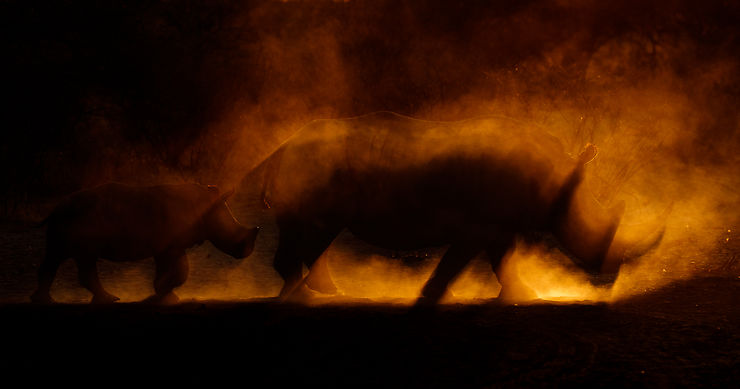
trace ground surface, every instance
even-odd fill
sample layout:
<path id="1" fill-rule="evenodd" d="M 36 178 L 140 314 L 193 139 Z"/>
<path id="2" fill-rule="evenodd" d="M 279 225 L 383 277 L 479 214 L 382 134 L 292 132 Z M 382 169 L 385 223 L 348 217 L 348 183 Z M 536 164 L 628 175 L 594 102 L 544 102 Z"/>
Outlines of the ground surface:
<path id="1" fill-rule="evenodd" d="M 716 270 L 696 273 L 696 277 L 679 279 L 660 288 L 651 288 L 615 303 L 566 303 L 544 302 L 528 305 L 506 305 L 491 299 L 468 305 L 444 305 L 430 311 L 414 311 L 402 304 L 380 303 L 358 297 L 316 306 L 282 304 L 260 295 L 275 296 L 280 286 L 269 265 L 275 231 L 265 222 L 266 230 L 252 259 L 238 262 L 219 256 L 208 246 L 191 250 L 191 279 L 178 291 L 184 303 L 169 308 L 136 303 L 151 293 L 152 263 L 120 264 L 101 263 L 101 279 L 109 290 L 123 297 L 123 302 L 108 306 L 88 306 L 89 294 L 76 285 L 74 263 L 63 265 L 52 293 L 62 303 L 50 306 L 32 305 L 26 302 L 35 285 L 35 271 L 43 254 L 44 230 L 22 223 L 0 223 L 0 321 L 3 333 L 0 372 L 7 381 L 16 375 L 29 383 L 83 383 L 94 385 L 127 382 L 134 384 L 158 382 L 172 386 L 183 383 L 222 384 L 257 387 L 279 387 L 290 384 L 330 387 L 510 387 L 595 385 L 599 386 L 656 387 L 696 386 L 737 387 L 740 377 L 740 280 L 734 267 L 718 276 Z M 735 258 L 736 250 L 715 253 L 719 265 Z M 360 282 L 357 273 L 344 282 Z"/>
<path id="2" fill-rule="evenodd" d="M 475 305 L 447 305 L 433 311 L 413 312 L 406 307 L 387 304 L 365 304 L 310 306 L 287 305 L 265 300 L 239 303 L 193 302 L 171 307 L 156 307 L 135 303 L 101 306 L 66 304 L 51 306 L 8 304 L 0 307 L 5 336 L 2 365 L 8 373 L 24 372 L 24 377 L 54 381 L 100 379 L 105 381 L 134 379 L 212 382 L 226 378 L 241 380 L 240 385 L 262 387 L 295 382 L 331 386 L 409 387 L 568 386 L 575 384 L 663 387 L 688 386 L 736 387 L 740 379 L 740 281 L 736 278 L 701 278 L 674 284 L 655 293 L 612 304 L 565 304 L 547 303 L 524 306 L 502 305 L 492 302 Z"/>

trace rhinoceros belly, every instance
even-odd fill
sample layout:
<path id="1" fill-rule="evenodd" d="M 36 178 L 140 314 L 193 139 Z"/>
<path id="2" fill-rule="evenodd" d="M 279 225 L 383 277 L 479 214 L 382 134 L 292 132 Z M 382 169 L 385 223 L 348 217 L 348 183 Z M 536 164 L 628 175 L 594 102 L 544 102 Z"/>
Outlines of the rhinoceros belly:
<path id="1" fill-rule="evenodd" d="M 515 204 L 508 204 L 504 207 L 486 205 L 489 193 L 479 193 L 471 195 L 470 188 L 465 185 L 454 186 L 443 192 L 435 191 L 417 181 L 409 181 L 406 185 L 398 184 L 395 190 L 374 193 L 368 196 L 356 196 L 353 216 L 347 221 L 347 228 L 357 237 L 371 244 L 388 249 L 405 250 L 444 245 L 460 241 L 485 240 L 493 233 L 497 233 L 503 226 L 510 227 L 514 224 L 511 219 L 522 215 Z"/>
<path id="2" fill-rule="evenodd" d="M 347 226 L 349 231 L 358 238 L 366 242 L 383 248 L 395 250 L 406 250 L 445 245 L 456 239 L 461 232 L 470 229 L 451 214 L 447 216 L 431 212 L 424 216 L 408 214 L 377 214 L 373 217 L 368 217 L 355 219 Z"/>

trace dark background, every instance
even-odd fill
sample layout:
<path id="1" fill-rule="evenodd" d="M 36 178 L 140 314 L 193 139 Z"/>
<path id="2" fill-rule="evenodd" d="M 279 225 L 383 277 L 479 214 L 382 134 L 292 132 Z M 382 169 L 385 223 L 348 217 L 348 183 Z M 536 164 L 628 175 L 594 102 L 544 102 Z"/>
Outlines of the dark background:
<path id="1" fill-rule="evenodd" d="M 0 320 L 3 331 L 0 376 L 26 383 L 94 382 L 225 383 L 250 386 L 311 385 L 325 387 L 446 387 L 617 386 L 621 387 L 735 386 L 739 377 L 738 232 L 740 169 L 740 5 L 730 1 L 400 1 L 396 0 L 276 2 L 268 1 L 0 1 L 0 66 L 2 81 L 0 164 Z M 490 114 L 511 116 L 532 122 L 553 132 L 571 153 L 592 141 L 600 147 L 594 191 L 599 198 L 617 193 L 626 199 L 632 220 L 674 204 L 660 250 L 648 256 L 623 284 L 622 297 L 606 303 L 581 302 L 509 305 L 490 300 L 440 306 L 435 311 L 411 312 L 404 304 L 377 303 L 358 296 L 319 306 L 282 304 L 270 299 L 282 285 L 271 266 L 277 232 L 241 180 L 285 139 L 311 119 L 353 116 L 384 109 L 429 120 L 455 120 Z M 150 293 L 153 265 L 147 261 L 115 265 L 101 260 L 101 278 L 127 302 L 102 307 L 86 305 L 90 295 L 77 285 L 74 265 L 62 269 L 54 293 L 62 303 L 43 307 L 24 303 L 35 286 L 35 271 L 44 253 L 43 229 L 32 227 L 65 194 L 111 180 L 138 183 L 195 181 L 239 188 L 232 207 L 239 220 L 265 227 L 253 257 L 240 263 L 216 255 L 209 244 L 190 251 L 191 278 L 178 292 L 186 301 L 170 308 L 138 303 Z M 342 280 L 348 285 L 362 282 L 350 274 Z"/>
<path id="2" fill-rule="evenodd" d="M 271 1 L 3 1 L 0 5 L 0 25 L 3 77 L 3 140 L 0 144 L 0 213 L 11 218 L 37 218 L 48 209 L 37 205 L 73 191 L 111 180 L 131 182 L 188 181 L 233 185 L 298 127 L 310 119 L 353 116 L 384 109 L 427 119 L 452 120 L 490 113 L 508 114 L 551 123 L 540 111 L 555 113 L 584 141 L 598 136 L 598 122 L 632 120 L 631 129 L 653 140 L 668 137 L 653 124 L 666 112 L 646 110 L 645 105 L 676 105 L 668 115 L 687 126 L 661 150 L 683 164 L 729 167 L 735 159 L 738 137 L 740 9 L 735 1 L 348 1 L 275 2 Z M 664 92 L 661 98 L 649 98 L 655 89 Z M 628 131 L 615 124 L 612 132 Z M 629 98 L 648 95 L 645 102 Z"/>

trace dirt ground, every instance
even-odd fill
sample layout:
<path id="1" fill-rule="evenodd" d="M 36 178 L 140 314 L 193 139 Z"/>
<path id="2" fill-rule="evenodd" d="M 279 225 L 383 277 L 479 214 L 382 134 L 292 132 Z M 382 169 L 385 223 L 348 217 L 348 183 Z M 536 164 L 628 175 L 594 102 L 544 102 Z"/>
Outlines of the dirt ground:
<path id="1" fill-rule="evenodd" d="M 588 385 L 634 387 L 665 387 L 688 386 L 736 387 L 740 381 L 740 279 L 737 275 L 704 273 L 615 303 L 567 303 L 543 302 L 530 305 L 506 305 L 489 298 L 472 304 L 448 304 L 429 311 L 415 311 L 402 304 L 380 303 L 358 298 L 316 306 L 285 304 L 258 295 L 278 291 L 271 280 L 259 290 L 243 290 L 240 300 L 210 299 L 202 285 L 208 280 L 232 285 L 221 290 L 227 295 L 235 290 L 239 280 L 221 270 L 242 266 L 257 278 L 269 272 L 259 260 L 239 264 L 210 255 L 207 247 L 190 251 L 193 274 L 180 293 L 184 303 L 169 307 L 158 307 L 135 302 L 151 292 L 151 263 L 101 266 L 101 279 L 113 291 L 137 290 L 123 296 L 123 302 L 108 306 L 88 306 L 89 294 L 75 285 L 73 264 L 61 269 L 53 294 L 63 303 L 40 307 L 25 302 L 35 283 L 34 271 L 43 253 L 43 230 L 23 224 L 4 223 L 2 237 L 0 318 L 4 336 L 0 365 L 3 377 L 19 376 L 26 382 L 85 382 L 91 384 L 156 382 L 164 384 L 198 383 L 203 384 L 225 383 L 257 387 L 276 387 L 292 384 L 328 387 L 524 387 Z M 270 246 L 258 247 L 257 257 L 270 256 Z"/>
<path id="2" fill-rule="evenodd" d="M 97 383 L 145 378 L 152 382 L 191 382 L 211 383 L 223 380 L 254 387 L 278 387 L 290 384 L 331 387 L 512 387 L 589 385 L 631 387 L 735 387 L 740 377 L 740 309 L 737 303 L 740 292 L 740 279 L 702 278 L 671 285 L 655 293 L 614 304 L 568 304 L 546 303 L 524 306 L 502 305 L 494 301 L 472 305 L 448 305 L 425 313 L 390 304 L 349 304 L 314 306 L 285 305 L 270 301 L 227 303 L 210 301 L 192 302 L 170 307 L 155 307 L 132 302 L 103 307 L 78 304 L 64 304 L 44 307 L 11 303 L 0 307 L 6 336 L 3 354 L 5 373 L 23 372 L 25 377 L 59 382 L 98 379 Z"/>

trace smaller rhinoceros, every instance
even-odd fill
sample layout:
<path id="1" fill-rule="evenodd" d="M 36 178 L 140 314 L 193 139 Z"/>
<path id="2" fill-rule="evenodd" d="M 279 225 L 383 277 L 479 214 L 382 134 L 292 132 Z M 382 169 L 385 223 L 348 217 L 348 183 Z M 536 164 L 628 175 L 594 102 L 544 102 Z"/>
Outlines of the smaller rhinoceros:
<path id="1" fill-rule="evenodd" d="M 172 290 L 186 282 L 189 268 L 185 250 L 206 240 L 211 241 L 216 248 L 237 259 L 250 256 L 260 227 L 248 228 L 236 221 L 225 200 L 234 192 L 220 194 L 217 187 L 194 184 L 135 186 L 116 183 L 110 183 L 72 194 L 56 207 L 47 218 L 46 255 L 38 271 L 38 289 L 30 296 L 33 302 L 51 302 L 50 289 L 59 265 L 68 258 L 74 258 L 77 265 L 80 284 L 93 293 L 92 303 L 114 302 L 120 298 L 106 292 L 99 281 L 96 264 L 99 258 L 115 261 L 130 261 L 154 257 L 156 268 L 154 284 L 155 294 L 149 300 L 159 303 L 173 303 L 179 300 Z"/>

